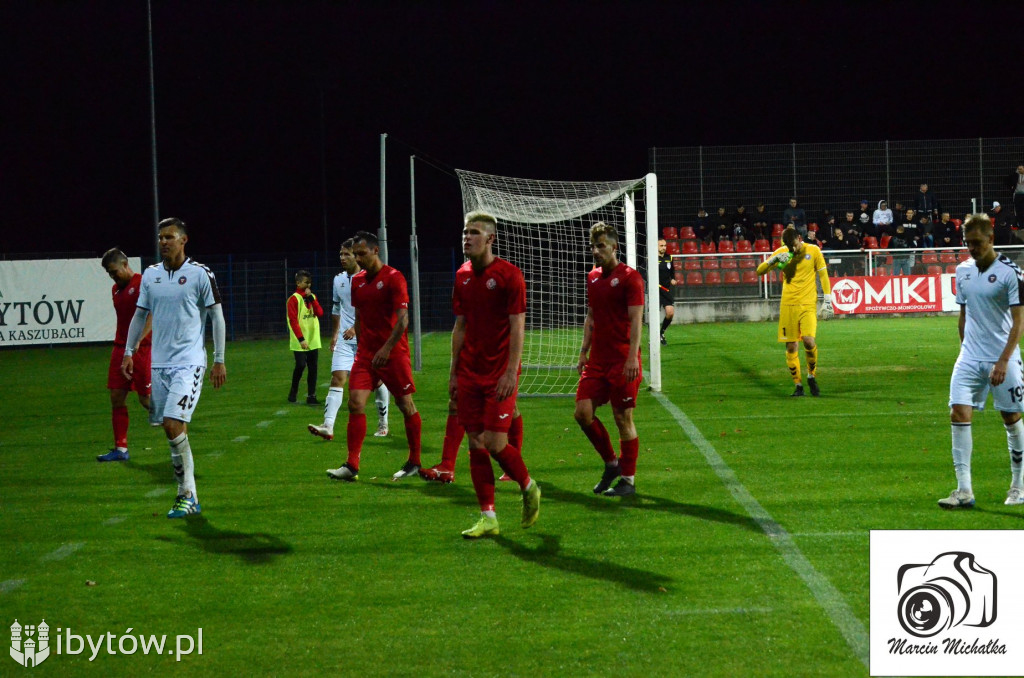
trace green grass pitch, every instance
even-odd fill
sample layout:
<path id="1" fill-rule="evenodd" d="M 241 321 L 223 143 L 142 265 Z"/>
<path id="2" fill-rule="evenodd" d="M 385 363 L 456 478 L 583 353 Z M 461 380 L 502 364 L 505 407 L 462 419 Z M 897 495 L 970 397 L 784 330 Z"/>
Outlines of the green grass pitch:
<path id="1" fill-rule="evenodd" d="M 32 675 L 115 675 L 598 676 L 867 675 L 856 638 L 868 627 L 868 537 L 870 528 L 1019 529 L 1022 511 L 1002 506 L 1009 474 L 1005 437 L 998 415 L 989 410 L 975 417 L 974 478 L 977 510 L 943 513 L 934 502 L 953 488 L 947 408 L 948 380 L 958 347 L 955 317 L 903 318 L 824 322 L 819 327 L 821 398 L 795 399 L 773 323 L 673 326 L 663 354 L 664 395 L 700 432 L 688 434 L 659 399 L 644 391 L 634 414 L 641 439 L 637 497 L 621 501 L 592 495 L 601 463 L 572 419 L 572 399 L 524 398 L 525 460 L 543 490 L 541 518 L 532 530 L 519 529 L 519 488 L 500 482 L 497 500 L 502 536 L 468 543 L 459 536 L 478 516 L 464 446 L 454 486 L 389 481 L 407 454 L 400 414 L 392 407 L 390 439 L 366 439 L 359 483 L 332 483 L 323 471 L 344 461 L 344 409 L 332 444 L 310 437 L 304 427 L 321 419 L 320 409 L 285 402 L 292 361 L 285 342 L 231 342 L 227 352 L 228 384 L 219 392 L 206 384 L 191 433 L 203 514 L 183 522 L 164 518 L 174 495 L 168 452 L 161 430 L 147 428 L 138 404 L 131 402 L 130 463 L 98 464 L 93 457 L 110 447 L 109 405 L 104 385 L 109 348 L 93 347 L 0 352 L 0 543 L 0 622 L 46 623 L 79 634 L 144 634 L 194 634 L 203 628 L 203 655 L 173 656 L 52 655 Z M 416 376 L 426 464 L 438 461 L 445 417 L 449 337 L 433 334 L 424 340 L 424 371 Z M 817 597 L 778 543 L 749 512 L 736 487 L 745 491 L 790 537 L 792 547 L 837 596 Z M 0 655 L 0 676 L 26 670 Z M 853 625 L 837 623 L 844 609 L 852 614 Z M 599 414 L 613 432 L 611 413 L 603 407 Z"/>

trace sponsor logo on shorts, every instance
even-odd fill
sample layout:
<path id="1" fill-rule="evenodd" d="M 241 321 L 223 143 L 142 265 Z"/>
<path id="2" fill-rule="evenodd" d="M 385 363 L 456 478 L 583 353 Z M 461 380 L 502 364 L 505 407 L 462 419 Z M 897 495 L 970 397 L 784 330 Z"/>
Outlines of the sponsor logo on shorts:
<path id="1" fill-rule="evenodd" d="M 403 388 L 403 390 L 407 390 L 412 387 L 412 384 L 410 383 L 408 384 L 406 384 Z"/>
<path id="2" fill-rule="evenodd" d="M 462 284 L 465 285 L 469 283 L 471 279 L 467 278 L 463 280 Z"/>
<path id="3" fill-rule="evenodd" d="M 498 417 L 501 420 L 503 420 L 509 417 L 509 414 L 505 413 L 507 414 L 503 414 Z"/>

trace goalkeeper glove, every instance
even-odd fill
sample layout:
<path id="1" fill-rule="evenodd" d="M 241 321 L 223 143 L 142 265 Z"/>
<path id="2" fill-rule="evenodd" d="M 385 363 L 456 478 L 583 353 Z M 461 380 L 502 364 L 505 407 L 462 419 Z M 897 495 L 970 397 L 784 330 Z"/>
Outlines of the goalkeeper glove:
<path id="1" fill-rule="evenodd" d="M 822 316 L 826 319 L 830 318 L 834 316 L 834 309 L 831 294 L 823 294 Z"/>

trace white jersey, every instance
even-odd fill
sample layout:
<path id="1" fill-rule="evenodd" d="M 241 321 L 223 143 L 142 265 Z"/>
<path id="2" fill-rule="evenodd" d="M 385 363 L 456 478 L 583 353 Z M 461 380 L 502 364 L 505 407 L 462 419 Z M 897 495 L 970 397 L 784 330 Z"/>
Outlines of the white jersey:
<path id="1" fill-rule="evenodd" d="M 1010 307 L 1024 304 L 1024 274 L 1018 266 L 1004 255 L 998 255 L 995 261 L 984 271 L 979 270 L 976 262 L 973 258 L 958 264 L 956 271 L 956 302 L 966 308 L 966 319 L 963 341 L 960 353 L 961 358 L 980 361 L 996 362 L 1006 345 L 1012 325 Z M 1013 355 L 1019 360 L 1019 346 Z"/>
<path id="2" fill-rule="evenodd" d="M 343 272 L 336 275 L 333 282 L 332 295 L 332 315 L 340 316 L 339 333 L 339 343 L 344 342 L 356 345 L 356 337 L 349 340 L 343 339 L 344 330 L 355 326 L 355 312 L 351 298 L 351 277 L 349 273 Z"/>
<path id="3" fill-rule="evenodd" d="M 205 266 L 187 258 L 181 267 L 169 272 L 162 262 L 148 267 L 143 273 L 137 306 L 150 311 L 152 318 L 152 368 L 189 366 L 206 366 L 207 358 L 204 343 L 204 329 L 209 307 L 221 302 L 220 292 L 213 273 Z"/>

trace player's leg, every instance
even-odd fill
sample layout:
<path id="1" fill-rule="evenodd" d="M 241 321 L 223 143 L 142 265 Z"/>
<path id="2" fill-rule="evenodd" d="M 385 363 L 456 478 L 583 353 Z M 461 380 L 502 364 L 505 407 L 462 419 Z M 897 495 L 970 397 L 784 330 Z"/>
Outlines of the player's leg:
<path id="1" fill-rule="evenodd" d="M 1024 368 L 1018 358 L 1012 358 L 1009 364 L 1003 383 L 992 390 L 994 407 L 1000 412 L 1006 432 L 1011 474 L 1011 482 L 1007 497 L 1004 503 L 1008 505 L 1017 505 L 1024 504 L 1024 482 L 1022 482 L 1022 456 L 1024 456 L 1024 424 L 1021 417 L 1024 410 Z"/>
<path id="2" fill-rule="evenodd" d="M 778 330 L 778 341 L 785 344 L 787 367 L 796 389 L 791 396 L 804 396 L 800 368 L 799 355 L 797 351 L 797 342 L 800 336 L 798 307 L 790 306 L 781 306 Z"/>
<path id="3" fill-rule="evenodd" d="M 618 481 L 614 487 L 607 488 L 601 493 L 607 496 L 627 496 L 635 493 L 635 477 L 639 446 L 639 440 L 632 416 L 634 408 L 613 405 L 612 411 L 619 434 L 620 442 L 620 456 L 617 470 L 620 476 Z"/>
<path id="4" fill-rule="evenodd" d="M 111 405 L 111 419 L 114 438 L 114 446 L 106 453 L 96 457 L 97 461 L 124 461 L 129 459 L 129 455 L 127 443 L 127 436 L 129 424 L 129 415 L 126 401 L 128 390 L 124 388 L 110 388 L 109 392 Z"/>
<path id="5" fill-rule="evenodd" d="M 517 406 L 513 413 L 512 420 L 508 432 L 509 444 L 522 452 L 523 448 L 523 426 L 522 417 Z M 501 482 L 509 482 L 513 480 L 508 474 L 503 474 L 498 480 Z"/>
<path id="6" fill-rule="evenodd" d="M 349 374 L 353 366 L 355 349 L 351 343 L 338 341 L 332 354 L 331 368 L 332 372 L 331 383 L 325 401 L 323 423 L 319 426 L 311 424 L 306 427 L 310 433 L 328 440 L 333 440 L 334 427 L 338 411 L 343 403 L 344 389 L 349 379 Z"/>
<path id="7" fill-rule="evenodd" d="M 309 405 L 319 405 L 320 403 L 316 396 L 317 379 L 318 369 L 318 357 L 319 353 L 318 349 L 312 349 L 306 352 L 307 368 L 307 396 L 306 403 Z"/>
<path id="8" fill-rule="evenodd" d="M 808 375 L 807 381 L 809 390 L 812 396 L 817 397 L 820 395 L 820 388 L 816 379 L 816 370 L 818 362 L 818 350 L 814 334 L 816 333 L 816 326 L 810 328 L 810 334 L 805 332 L 802 338 L 805 353 Z M 802 319 L 801 329 L 803 330 L 804 322 L 808 322 L 811 318 L 816 321 L 816 318 L 812 313 L 809 320 L 806 313 Z"/>
<path id="9" fill-rule="evenodd" d="M 201 365 L 171 371 L 171 377 L 163 414 L 163 426 L 170 448 L 172 463 L 178 487 L 178 493 L 174 504 L 166 516 L 169 518 L 178 518 L 201 512 L 197 494 L 194 470 L 194 461 L 187 430 L 187 424 L 191 419 L 200 398 L 205 370 Z"/>
<path id="10" fill-rule="evenodd" d="M 535 524 L 539 516 L 541 492 L 539 486 L 530 475 L 520 451 L 509 444 L 507 432 L 499 429 L 508 425 L 512 408 L 507 406 L 506 419 L 485 425 L 487 429 L 496 428 L 500 430 L 487 430 L 470 436 L 471 448 L 483 447 L 511 479 L 519 484 L 522 494 L 523 505 L 521 525 L 525 530 Z M 488 417 L 501 407 L 501 403 L 495 403 L 497 407 L 488 407 Z M 488 405 L 494 403 L 493 399 L 488 399 Z"/>
<path id="11" fill-rule="evenodd" d="M 667 291 L 659 289 L 660 302 L 663 309 L 663 318 L 660 329 L 660 339 L 662 344 L 668 344 L 665 335 L 665 331 L 672 323 L 674 316 L 674 302 L 671 291 Z"/>
<path id="12" fill-rule="evenodd" d="M 973 408 L 982 409 L 989 390 L 988 375 L 985 363 L 958 359 L 954 367 L 951 378 L 949 403 L 950 407 L 952 460 L 958 487 L 947 497 L 939 500 L 939 507 L 950 509 L 973 507 L 975 502 L 973 493 L 971 473 L 971 458 L 973 449 L 972 430 Z"/>
<path id="13" fill-rule="evenodd" d="M 495 510 L 495 481 L 491 457 L 483 446 L 482 431 L 478 431 L 471 433 L 467 432 L 469 439 L 469 451 L 470 473 L 475 492 L 481 512 L 481 516 L 473 526 L 462 532 L 463 538 L 474 539 L 486 536 L 499 534 L 499 528 Z"/>
<path id="14" fill-rule="evenodd" d="M 288 402 L 293 403 L 297 402 L 297 393 L 302 374 L 306 366 L 306 353 L 300 350 L 298 351 L 292 351 L 294 359 L 294 364 L 291 385 L 288 395 Z"/>
<path id="15" fill-rule="evenodd" d="M 455 466 L 461 444 L 466 432 L 458 418 L 456 400 L 449 399 L 448 408 L 441 460 L 438 465 L 420 470 L 419 475 L 426 480 L 448 483 L 453 482 Z"/>
<path id="16" fill-rule="evenodd" d="M 385 385 L 382 383 L 374 390 L 374 397 L 378 415 L 378 427 L 374 437 L 387 437 L 389 433 L 389 428 L 388 421 L 390 393 Z"/>
<path id="17" fill-rule="evenodd" d="M 596 403 L 605 402 L 607 385 L 600 379 L 583 376 L 577 389 L 574 418 L 604 463 L 602 477 L 593 489 L 595 495 L 606 491 L 620 475 L 619 462 L 612 445 L 610 437 L 604 425 L 595 415 Z"/>
<path id="18" fill-rule="evenodd" d="M 396 404 L 403 415 L 409 455 L 404 465 L 393 475 L 392 480 L 399 480 L 417 475 L 421 466 L 421 444 L 422 424 L 420 415 L 417 410 L 411 393 L 394 397 Z"/>
<path id="19" fill-rule="evenodd" d="M 131 388 L 136 392 L 139 404 L 146 410 L 150 410 L 151 378 L 151 349 L 147 346 L 139 349 L 133 356 L 133 367 L 132 384 Z"/>

